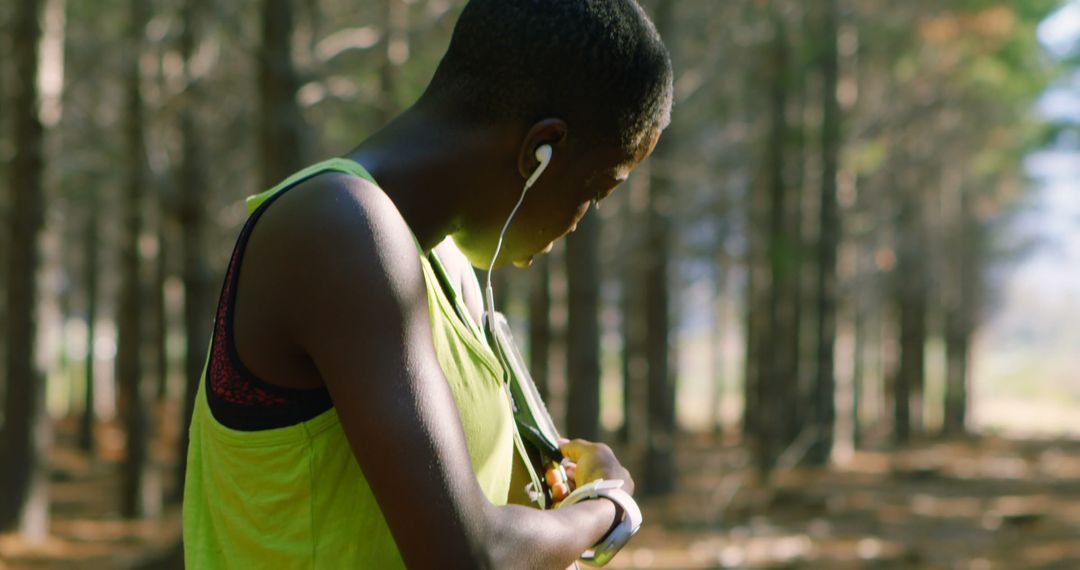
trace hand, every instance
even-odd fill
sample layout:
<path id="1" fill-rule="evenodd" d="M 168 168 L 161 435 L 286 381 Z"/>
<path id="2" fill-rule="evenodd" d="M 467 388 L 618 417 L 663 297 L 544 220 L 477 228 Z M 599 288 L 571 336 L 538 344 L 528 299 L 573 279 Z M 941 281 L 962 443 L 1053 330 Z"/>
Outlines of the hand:
<path id="1" fill-rule="evenodd" d="M 622 480 L 624 484 L 622 489 L 633 496 L 634 482 L 628 470 L 623 467 L 609 447 L 602 443 L 595 443 L 580 439 L 570 440 L 560 438 L 560 448 L 565 458 L 564 465 L 572 488 L 600 479 L 611 480 Z"/>
<path id="2" fill-rule="evenodd" d="M 547 484 L 551 491 L 553 501 L 557 504 L 566 498 L 571 491 L 571 482 L 563 464 L 552 461 L 547 466 L 545 472 L 545 477 Z M 567 460 L 564 458 L 563 463 L 565 464 Z"/>

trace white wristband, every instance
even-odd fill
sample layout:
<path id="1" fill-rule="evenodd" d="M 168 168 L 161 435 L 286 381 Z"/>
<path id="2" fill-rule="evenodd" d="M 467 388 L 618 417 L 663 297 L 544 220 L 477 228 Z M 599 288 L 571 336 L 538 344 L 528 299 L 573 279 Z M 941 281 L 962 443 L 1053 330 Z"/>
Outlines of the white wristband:
<path id="1" fill-rule="evenodd" d="M 586 500 L 604 498 L 611 500 L 622 510 L 622 518 L 593 548 L 585 551 L 581 557 L 584 562 L 601 567 L 609 562 L 615 555 L 632 537 L 640 529 L 643 519 L 640 509 L 631 496 L 621 489 L 624 481 L 600 479 L 579 487 L 560 503 L 559 507 L 568 506 Z"/>

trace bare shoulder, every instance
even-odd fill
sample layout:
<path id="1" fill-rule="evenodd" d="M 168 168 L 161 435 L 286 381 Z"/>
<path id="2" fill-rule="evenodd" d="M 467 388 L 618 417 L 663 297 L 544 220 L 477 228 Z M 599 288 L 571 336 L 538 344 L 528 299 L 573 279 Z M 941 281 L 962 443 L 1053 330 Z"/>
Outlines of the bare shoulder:
<path id="1" fill-rule="evenodd" d="M 415 244 L 411 232 L 390 198 L 377 186 L 365 179 L 341 173 L 332 172 L 315 177 L 302 183 L 281 198 L 287 205 L 277 209 L 283 219 L 278 221 L 281 230 L 292 238 L 309 238 L 317 240 L 350 236 L 355 237 L 371 237 L 373 241 L 359 241 L 352 245 L 393 246 L 402 240 L 415 250 Z"/>
<path id="2" fill-rule="evenodd" d="M 321 342 L 319 338 L 298 338 L 320 331 L 340 330 L 345 323 L 326 322 L 346 313 L 350 304 L 379 305 L 379 311 L 369 311 L 371 317 L 385 321 L 399 319 L 416 303 L 424 300 L 423 276 L 413 234 L 389 197 L 377 186 L 362 178 L 338 173 L 325 173 L 302 183 L 281 197 L 278 204 L 266 211 L 253 238 L 252 248 L 269 253 L 260 257 L 273 259 L 273 270 L 264 275 L 274 286 L 277 305 L 289 321 L 286 325 L 300 343 Z"/>

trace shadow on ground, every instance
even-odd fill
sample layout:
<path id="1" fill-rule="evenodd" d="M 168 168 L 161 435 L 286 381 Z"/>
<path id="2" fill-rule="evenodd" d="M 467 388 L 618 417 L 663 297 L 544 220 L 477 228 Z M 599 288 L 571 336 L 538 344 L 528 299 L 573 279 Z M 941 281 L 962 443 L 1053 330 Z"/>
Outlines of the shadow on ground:
<path id="1" fill-rule="evenodd" d="M 1080 441 L 1022 441 L 991 437 L 920 443 L 898 451 L 858 451 L 845 464 L 826 469 L 793 469 L 778 473 L 766 487 L 747 468 L 747 453 L 742 447 L 720 445 L 705 437 L 687 437 L 680 440 L 677 452 L 678 491 L 670 497 L 641 499 L 647 526 L 608 567 L 681 569 L 724 568 L 840 569 L 859 568 L 1010 570 L 1045 568 L 1080 569 Z M 62 422 L 57 425 L 57 445 L 50 454 L 51 534 L 45 543 L 33 547 L 15 535 L 0 535 L 0 569 L 179 569 L 180 509 L 175 504 L 149 520 L 125 521 L 117 514 L 120 456 L 105 428 L 93 461 L 74 448 L 73 427 Z M 161 444 L 156 458 L 163 472 L 171 472 L 170 444 Z"/>
<path id="2" fill-rule="evenodd" d="M 917 444 L 895 452 L 858 451 L 846 464 L 825 470 L 795 469 L 778 474 L 767 488 L 745 469 L 746 451 L 736 447 L 718 448 L 706 440 L 682 440 L 678 453 L 681 491 L 671 497 L 642 500 L 647 523 L 631 545 L 612 562 L 612 568 L 779 568 L 802 569 L 889 568 L 906 569 L 1080 569 L 1080 443 L 1071 441 L 1017 441 L 990 437 Z"/>

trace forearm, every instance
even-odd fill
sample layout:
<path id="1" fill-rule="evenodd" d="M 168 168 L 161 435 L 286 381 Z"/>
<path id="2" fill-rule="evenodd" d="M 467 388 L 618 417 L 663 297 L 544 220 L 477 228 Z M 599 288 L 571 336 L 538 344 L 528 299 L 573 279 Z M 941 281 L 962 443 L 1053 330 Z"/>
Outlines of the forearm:
<path id="1" fill-rule="evenodd" d="M 616 512 L 615 504 L 607 500 L 591 500 L 555 510 L 544 511 L 529 507 L 511 505 L 492 507 L 490 543 L 490 548 L 492 566 L 498 568 L 512 568 L 563 569 L 573 563 L 581 554 L 599 541 L 612 525 Z"/>

